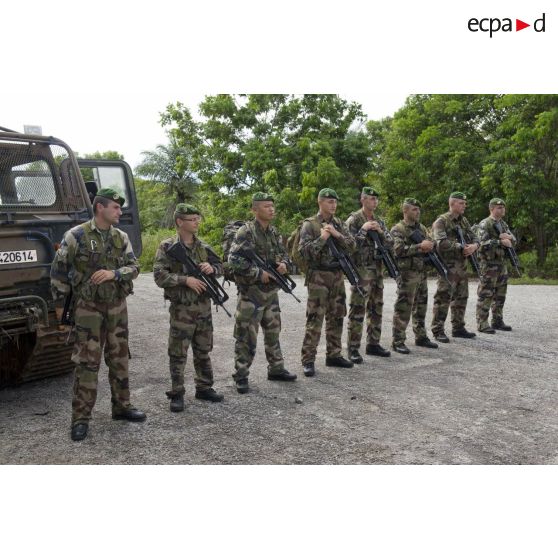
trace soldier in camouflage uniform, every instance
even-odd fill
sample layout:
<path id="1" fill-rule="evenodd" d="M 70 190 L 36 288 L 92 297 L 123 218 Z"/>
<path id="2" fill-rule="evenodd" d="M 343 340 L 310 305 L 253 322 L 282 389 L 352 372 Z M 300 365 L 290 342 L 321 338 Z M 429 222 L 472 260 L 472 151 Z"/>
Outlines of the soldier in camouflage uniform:
<path id="1" fill-rule="evenodd" d="M 506 263 L 505 247 L 514 247 L 516 239 L 503 219 L 506 209 L 504 200 L 494 197 L 489 203 L 490 216 L 481 221 L 474 229 L 480 241 L 480 248 L 478 254 L 481 273 L 478 289 L 478 299 L 476 311 L 478 330 L 483 333 L 493 334 L 496 330 L 511 331 L 511 326 L 505 324 L 503 320 L 503 309 L 506 297 L 508 274 Z M 503 232 L 499 234 L 494 225 L 499 222 L 502 227 Z M 489 310 L 492 309 L 492 326 L 488 325 Z"/>
<path id="2" fill-rule="evenodd" d="M 467 331 L 465 327 L 465 313 L 468 296 L 467 257 L 473 254 L 481 245 L 464 215 L 467 203 L 466 195 L 461 192 L 453 192 L 449 199 L 449 211 L 437 218 L 432 227 L 432 236 L 438 252 L 448 269 L 449 284 L 440 277 L 437 284 L 437 290 L 434 297 L 432 331 L 437 341 L 449 344 L 449 339 L 443 330 L 449 307 L 451 309 L 452 337 L 475 338 L 475 333 Z M 462 249 L 457 234 L 458 225 L 462 229 L 464 236 L 470 240 Z"/>
<path id="3" fill-rule="evenodd" d="M 416 345 L 431 348 L 438 348 L 437 344 L 428 339 L 425 324 L 425 319 L 428 299 L 427 270 L 424 256 L 435 248 L 425 226 L 419 223 L 421 205 L 415 198 L 406 198 L 402 206 L 403 219 L 391 229 L 391 234 L 394 240 L 394 251 L 401 274 L 398 283 L 396 303 L 394 308 L 393 327 L 393 348 L 397 353 L 406 354 L 411 352 L 405 344 L 407 326 L 412 312 L 413 328 Z M 418 244 L 410 237 L 418 228 L 425 240 Z"/>
<path id="4" fill-rule="evenodd" d="M 116 420 L 143 421 L 147 415 L 131 406 L 128 375 L 128 326 L 126 298 L 132 291 L 132 281 L 139 274 L 139 265 L 135 257 L 127 234 L 112 226 L 117 224 L 122 213 L 121 207 L 125 201 L 114 189 L 104 188 L 98 191 L 93 201 L 94 217 L 89 221 L 73 228 L 65 234 L 51 267 L 51 283 L 57 316 L 61 320 L 65 297 L 73 290 L 76 339 L 72 360 L 76 364 L 73 393 L 71 438 L 75 441 L 85 439 L 97 394 L 98 371 L 104 347 L 105 361 L 109 369 L 109 378 L 112 396 L 112 417 Z"/>
<path id="5" fill-rule="evenodd" d="M 349 368 L 354 364 L 341 356 L 342 345 L 341 341 L 344 317 L 346 313 L 346 300 L 344 276 L 339 264 L 331 253 L 326 241 L 331 237 L 341 251 L 351 255 L 355 248 L 355 241 L 340 219 L 335 216 L 338 200 L 337 192 L 329 188 L 324 188 L 319 193 L 318 199 L 319 211 L 317 215 L 304 221 L 300 230 L 299 253 L 308 265 L 305 284 L 308 288 L 306 319 L 306 326 L 301 355 L 304 374 L 309 377 L 315 375 L 315 360 L 324 317 L 326 321 L 326 366 Z"/>
<path id="6" fill-rule="evenodd" d="M 274 200 L 270 195 L 263 192 L 257 192 L 252 199 L 252 212 L 255 218 L 239 228 L 230 249 L 228 262 L 233 273 L 238 290 L 238 296 L 234 330 L 235 346 L 235 371 L 233 375 L 238 393 L 247 393 L 249 389 L 248 378 L 249 370 L 256 352 L 258 331 L 260 324 L 264 334 L 265 353 L 268 363 L 268 380 L 277 381 L 294 381 L 298 377 L 285 369 L 279 339 L 281 328 L 281 319 L 278 295 L 279 288 L 268 273 L 256 265 L 245 255 L 246 251 L 253 251 L 267 262 L 273 262 L 278 272 L 284 275 L 291 271 L 291 264 L 278 232 L 271 224 L 275 216 Z"/>
<path id="7" fill-rule="evenodd" d="M 366 354 L 386 357 L 390 357 L 390 352 L 380 345 L 383 307 L 383 262 L 376 250 L 375 243 L 366 232 L 370 230 L 376 231 L 386 248 L 390 249 L 393 245 L 393 240 L 383 221 L 375 216 L 374 212 L 377 208 L 379 200 L 379 193 L 371 187 L 364 187 L 360 197 L 362 208 L 358 211 L 351 214 L 345 223 L 350 233 L 355 239 L 357 248 L 354 259 L 362 279 L 361 286 L 366 296 L 361 296 L 355 288 L 351 286 L 351 294 L 349 310 L 348 341 L 348 356 L 353 363 L 361 363 L 363 359 L 359 352 L 365 315 L 367 318 L 367 335 Z"/>
<path id="8" fill-rule="evenodd" d="M 200 211 L 191 205 L 181 203 L 176 206 L 174 217 L 177 234 L 161 242 L 156 254 L 154 264 L 154 280 L 159 287 L 164 289 L 164 298 L 170 301 L 170 326 L 168 344 L 168 351 L 171 382 L 171 390 L 166 392 L 172 413 L 184 411 L 184 372 L 187 360 L 188 347 L 192 347 L 195 376 L 195 398 L 219 403 L 225 398 L 213 389 L 213 371 L 209 354 L 213 347 L 213 335 L 211 299 L 205 292 L 206 286 L 202 281 L 186 272 L 182 263 L 166 253 L 176 244 L 181 243 L 187 253 L 204 274 L 218 276 L 222 273 L 222 263 L 212 249 L 196 235 L 201 219 Z"/>

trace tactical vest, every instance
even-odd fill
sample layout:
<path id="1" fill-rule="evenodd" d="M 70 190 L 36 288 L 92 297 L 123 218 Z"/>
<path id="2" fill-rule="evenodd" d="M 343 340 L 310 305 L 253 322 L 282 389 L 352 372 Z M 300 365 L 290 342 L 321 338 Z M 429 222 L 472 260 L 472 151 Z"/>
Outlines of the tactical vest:
<path id="1" fill-rule="evenodd" d="M 177 286 L 164 288 L 164 298 L 172 302 L 183 304 L 191 304 L 205 299 L 209 300 L 209 295 L 205 292 L 199 295 L 192 289 L 183 284 Z M 208 253 L 202 242 L 198 238 L 192 247 L 185 246 L 189 256 L 193 259 L 196 264 L 208 262 Z M 179 274 L 184 275 L 185 271 L 182 263 L 175 259 L 167 256 L 170 266 L 170 272 L 173 274 Z M 165 252 L 177 241 L 173 237 L 164 247 Z"/>
<path id="2" fill-rule="evenodd" d="M 245 223 L 246 228 L 250 231 L 254 240 L 254 249 L 257 255 L 267 261 L 273 262 L 277 262 L 281 260 L 283 251 L 280 247 L 280 242 L 279 235 L 271 225 L 268 229 L 268 234 L 263 234 L 257 230 L 255 220 L 250 220 Z M 252 279 L 235 274 L 235 282 L 240 286 L 247 286 L 255 283 Z M 267 285 L 262 284 L 258 284 L 258 287 L 265 291 L 270 291 L 278 288 L 274 281 L 270 281 Z"/>
<path id="3" fill-rule="evenodd" d="M 467 232 L 471 229 L 470 224 L 464 216 L 457 220 L 455 220 L 451 217 L 451 213 L 448 212 L 439 216 L 437 220 L 440 219 L 444 222 L 447 239 L 451 242 L 459 243 L 459 239 L 457 233 L 457 226 L 461 226 L 464 235 L 467 236 Z M 449 249 L 444 249 L 438 248 L 438 251 L 441 257 L 446 264 L 456 264 L 465 265 L 466 259 L 463 255 L 461 250 Z M 435 234 L 433 230 L 433 235 Z"/>
<path id="4" fill-rule="evenodd" d="M 328 268 L 335 269 L 339 269 L 340 267 L 338 262 L 331 254 L 327 244 L 318 254 L 317 260 L 308 261 L 308 267 L 311 271 L 312 269 L 323 270 Z M 318 220 L 317 216 L 312 217 L 305 220 L 311 224 L 316 240 L 321 235 L 321 224 Z M 331 221 L 331 223 L 338 231 L 342 231 L 343 229 L 342 223 L 339 218 L 334 216 Z"/>
<path id="5" fill-rule="evenodd" d="M 357 240 L 357 249 L 353 255 L 354 262 L 357 267 L 369 269 L 381 268 L 382 262 L 375 252 L 377 252 L 375 242 L 366 233 L 364 241 Z M 350 218 L 353 218 L 353 223 L 356 227 L 358 232 L 367 221 L 361 209 L 351 214 Z M 387 230 L 386 232 L 385 223 L 380 219 L 374 216 L 374 218 L 380 225 L 383 231 L 385 238 Z"/>
<path id="6" fill-rule="evenodd" d="M 408 271 L 415 271 L 422 272 L 425 268 L 425 254 L 421 252 L 417 252 L 416 254 L 404 257 L 396 256 L 397 264 L 401 272 Z M 410 239 L 410 235 L 414 232 L 414 228 L 410 230 L 402 220 L 393 227 L 396 229 L 403 235 L 405 241 L 405 245 L 414 245 L 416 243 Z M 426 227 L 419 223 L 419 229 L 426 240 L 428 237 L 428 233 Z"/>
<path id="7" fill-rule="evenodd" d="M 124 252 L 125 246 L 124 239 L 117 229 L 111 229 L 106 242 L 98 231 L 91 229 L 91 221 L 78 226 L 84 232 L 76 236 L 77 246 L 74 264 L 75 271 L 72 284 L 77 297 L 87 301 L 100 302 L 109 302 L 122 299 L 133 292 L 132 281 L 107 281 L 98 285 L 93 284 L 90 279 L 95 272 L 102 269 L 109 270 L 115 270 L 125 265 L 126 259 Z"/>
<path id="8" fill-rule="evenodd" d="M 506 254 L 505 247 L 496 242 L 492 242 L 488 245 L 481 246 L 477 253 L 480 263 L 492 265 L 501 265 L 505 263 L 505 258 Z M 499 241 L 499 235 L 494 226 L 495 221 L 489 217 L 485 219 L 473 228 L 478 237 L 483 237 L 479 240 L 485 240 L 485 234 L 487 233 L 491 241 Z M 504 232 L 509 233 L 509 227 L 502 219 L 500 222 Z"/>

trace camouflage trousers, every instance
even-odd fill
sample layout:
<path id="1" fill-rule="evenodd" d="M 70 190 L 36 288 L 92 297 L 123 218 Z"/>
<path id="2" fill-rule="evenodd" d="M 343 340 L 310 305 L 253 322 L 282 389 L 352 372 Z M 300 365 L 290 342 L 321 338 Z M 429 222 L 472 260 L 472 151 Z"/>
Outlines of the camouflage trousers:
<path id="1" fill-rule="evenodd" d="M 332 271 L 312 270 L 308 272 L 306 283 L 308 288 L 308 294 L 306 314 L 306 326 L 301 355 L 302 365 L 315 362 L 324 316 L 326 321 L 326 357 L 340 356 L 342 348 L 342 339 L 343 320 L 346 314 L 346 296 L 343 272 L 339 271 Z"/>
<path id="2" fill-rule="evenodd" d="M 188 348 L 192 347 L 194 371 L 194 383 L 198 391 L 210 388 L 213 384 L 213 374 L 212 365 L 209 354 L 213 347 L 213 329 L 212 322 L 211 301 L 207 298 L 188 304 L 172 302 L 169 309 L 170 317 L 170 326 L 168 342 L 168 351 L 171 382 L 171 390 L 166 392 L 168 397 L 185 394 L 184 381 L 184 373 L 186 365 Z"/>
<path id="3" fill-rule="evenodd" d="M 458 265 L 448 266 L 448 277 L 450 284 L 440 277 L 437 283 L 437 290 L 434 297 L 432 326 L 431 328 L 434 335 L 443 332 L 445 323 L 449 309 L 451 308 L 451 316 L 452 330 L 454 331 L 465 327 L 465 313 L 468 296 L 468 281 L 466 267 L 459 263 Z"/>
<path id="4" fill-rule="evenodd" d="M 348 339 L 347 344 L 349 349 L 360 349 L 364 321 L 365 315 L 367 318 L 367 344 L 374 345 L 378 345 L 380 341 L 383 309 L 383 291 L 384 287 L 381 263 L 374 269 L 368 269 L 358 268 L 362 279 L 361 286 L 366 296 L 361 296 L 355 288 L 351 286 L 351 293 L 349 309 Z"/>
<path id="5" fill-rule="evenodd" d="M 104 347 L 104 358 L 109 370 L 109 379 L 112 397 L 111 398 L 113 409 L 120 410 L 130 405 L 130 398 L 128 374 L 128 321 L 126 299 L 121 299 L 113 302 L 99 303 L 77 299 L 75 309 L 76 341 L 71 359 L 76 364 L 73 390 L 72 413 L 72 424 L 87 423 L 90 419 L 97 396 L 98 373 Z"/>
<path id="6" fill-rule="evenodd" d="M 492 310 L 492 323 L 495 324 L 503 321 L 503 309 L 505 302 L 507 289 L 508 275 L 506 264 L 492 264 L 480 263 L 481 277 L 477 291 L 478 299 L 476 310 L 476 316 L 478 328 L 482 329 L 488 326 L 489 311 Z"/>
<path id="7" fill-rule="evenodd" d="M 393 327 L 393 342 L 395 345 L 405 343 L 406 337 L 406 330 L 412 313 L 413 330 L 416 340 L 427 337 L 425 325 L 425 319 L 427 308 L 428 297 L 427 276 L 427 271 L 410 270 L 408 271 L 402 271 L 398 284 L 396 301 L 394 306 Z"/>
<path id="8" fill-rule="evenodd" d="M 285 367 L 279 340 L 281 328 L 281 317 L 277 290 L 265 291 L 253 285 L 248 287 L 243 287 L 238 296 L 234 330 L 235 346 L 235 372 L 232 377 L 237 381 L 247 377 L 256 352 L 257 341 L 259 326 L 261 325 L 263 331 L 265 352 L 268 364 L 268 372 L 277 372 Z"/>

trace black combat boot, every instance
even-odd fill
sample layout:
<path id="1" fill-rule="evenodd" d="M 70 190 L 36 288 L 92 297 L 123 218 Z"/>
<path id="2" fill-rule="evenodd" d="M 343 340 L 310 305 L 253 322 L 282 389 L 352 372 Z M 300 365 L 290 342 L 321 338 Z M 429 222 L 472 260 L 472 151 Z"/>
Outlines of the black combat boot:
<path id="1" fill-rule="evenodd" d="M 429 348 L 438 348 L 438 344 L 433 342 L 427 337 L 423 337 L 415 340 L 415 345 L 418 346 Z"/>
<path id="2" fill-rule="evenodd" d="M 326 357 L 326 366 L 332 367 L 351 368 L 353 367 L 353 363 L 340 355 L 338 356 L 330 357 Z"/>
<path id="3" fill-rule="evenodd" d="M 196 388 L 195 397 L 197 399 L 204 400 L 214 402 L 221 402 L 224 400 L 224 396 L 222 394 L 218 394 L 213 388 L 210 388 L 201 390 Z"/>
<path id="4" fill-rule="evenodd" d="M 506 324 L 502 321 L 497 321 L 492 323 L 492 328 L 496 330 L 507 331 L 512 331 L 512 327 Z"/>
<path id="5" fill-rule="evenodd" d="M 496 333 L 495 329 L 489 326 L 486 326 L 482 328 L 479 327 L 478 330 L 479 332 L 487 334 L 494 334 Z"/>
<path id="6" fill-rule="evenodd" d="M 132 422 L 142 422 L 146 420 L 146 415 L 144 412 L 140 411 L 133 407 L 129 406 L 119 410 L 112 409 L 112 416 L 113 420 L 124 420 Z"/>
<path id="7" fill-rule="evenodd" d="M 402 354 L 408 354 L 411 352 L 409 348 L 403 343 L 394 344 L 396 343 L 392 344 L 392 349 L 396 352 Z"/>
<path id="8" fill-rule="evenodd" d="M 273 381 L 294 381 L 297 379 L 297 375 L 289 372 L 289 371 L 283 368 L 282 370 L 272 372 L 268 372 L 268 380 Z"/>
<path id="9" fill-rule="evenodd" d="M 355 364 L 359 364 L 363 363 L 363 358 L 360 353 L 358 349 L 354 348 L 349 348 L 348 351 L 348 356 L 349 360 Z"/>
<path id="10" fill-rule="evenodd" d="M 434 338 L 438 341 L 442 343 L 450 343 L 450 339 L 447 336 L 444 331 L 440 331 L 442 332 L 434 333 L 433 331 Z"/>
<path id="11" fill-rule="evenodd" d="M 455 337 L 462 338 L 466 338 L 468 339 L 476 337 L 476 334 L 467 330 L 464 327 L 459 329 L 455 330 L 452 331 L 452 336 Z"/>
<path id="12" fill-rule="evenodd" d="M 236 388 L 238 393 L 243 394 L 248 393 L 250 390 L 248 380 L 248 378 L 243 378 L 236 381 Z"/>
<path id="13" fill-rule="evenodd" d="M 310 362 L 310 363 L 303 364 L 303 372 L 306 377 L 311 377 L 315 375 L 315 367 L 314 362 Z"/>
<path id="14" fill-rule="evenodd" d="M 80 441 L 84 439 L 87 435 L 88 431 L 88 423 L 77 423 L 72 426 L 71 431 L 71 439 L 74 441 Z"/>
<path id="15" fill-rule="evenodd" d="M 366 353 L 367 355 L 371 355 L 383 357 L 389 357 L 391 353 L 390 352 L 389 350 L 384 349 L 381 345 L 377 344 L 378 345 L 367 344 L 366 349 Z"/>
<path id="16" fill-rule="evenodd" d="M 182 393 L 178 394 L 171 394 L 168 391 L 167 394 L 170 400 L 170 412 L 180 412 L 184 411 L 184 397 Z"/>

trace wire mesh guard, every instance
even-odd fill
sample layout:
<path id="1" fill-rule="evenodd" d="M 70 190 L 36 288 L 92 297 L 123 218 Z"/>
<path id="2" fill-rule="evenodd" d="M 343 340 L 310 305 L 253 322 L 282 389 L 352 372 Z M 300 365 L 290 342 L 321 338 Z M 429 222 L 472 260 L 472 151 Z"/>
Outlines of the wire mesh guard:
<path id="1" fill-rule="evenodd" d="M 85 206 L 74 166 L 66 149 L 60 145 L 46 143 L 6 140 L 0 139 L 0 211 L 8 211 L 14 213 L 45 213 L 77 211 Z"/>

